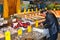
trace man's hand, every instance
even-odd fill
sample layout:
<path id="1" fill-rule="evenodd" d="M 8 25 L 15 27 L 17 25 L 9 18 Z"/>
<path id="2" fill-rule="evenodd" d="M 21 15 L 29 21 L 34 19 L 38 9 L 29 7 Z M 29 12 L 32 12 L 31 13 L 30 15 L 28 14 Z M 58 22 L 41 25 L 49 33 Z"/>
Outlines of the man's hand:
<path id="1" fill-rule="evenodd" d="M 39 25 L 43 27 L 43 23 L 39 23 L 41 24 Z"/>

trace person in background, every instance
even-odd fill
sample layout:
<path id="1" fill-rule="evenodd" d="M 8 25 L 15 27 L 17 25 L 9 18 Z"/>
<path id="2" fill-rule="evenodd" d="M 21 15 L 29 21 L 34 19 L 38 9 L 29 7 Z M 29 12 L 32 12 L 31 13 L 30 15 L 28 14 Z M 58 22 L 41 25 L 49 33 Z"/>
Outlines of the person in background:
<path id="1" fill-rule="evenodd" d="M 40 3 L 42 2 L 38 2 L 37 5 L 39 11 L 40 8 Z"/>
<path id="2" fill-rule="evenodd" d="M 44 2 L 41 2 L 40 5 L 40 9 L 45 9 L 46 5 Z"/>
<path id="3" fill-rule="evenodd" d="M 46 22 L 41 23 L 42 27 L 44 24 L 44 27 L 48 29 L 49 31 L 50 36 L 48 40 L 57 40 L 58 34 L 58 22 L 56 17 L 53 13 L 48 10 L 49 11 L 43 10 L 41 12 L 41 16 L 44 16 L 46 20 L 44 21 Z"/>

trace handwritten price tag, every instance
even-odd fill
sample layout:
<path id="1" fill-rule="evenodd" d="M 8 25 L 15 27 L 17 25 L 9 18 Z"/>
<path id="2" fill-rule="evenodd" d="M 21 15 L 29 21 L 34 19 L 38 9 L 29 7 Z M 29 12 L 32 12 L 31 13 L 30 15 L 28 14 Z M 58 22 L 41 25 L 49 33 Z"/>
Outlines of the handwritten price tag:
<path id="1" fill-rule="evenodd" d="M 26 8 L 24 8 L 24 15 L 26 12 Z"/>
<path id="2" fill-rule="evenodd" d="M 36 27 L 38 27 L 38 21 L 36 19 Z"/>
<path id="3" fill-rule="evenodd" d="M 38 8 L 36 8 L 36 12 L 38 12 Z"/>
<path id="4" fill-rule="evenodd" d="M 32 11 L 33 12 L 34 12 L 33 8 Z"/>
<path id="5" fill-rule="evenodd" d="M 30 9 L 28 9 L 28 13 L 30 13 Z"/>
<path id="6" fill-rule="evenodd" d="M 32 31 L 32 27 L 30 26 L 28 26 L 27 29 L 28 32 L 31 32 Z"/>
<path id="7" fill-rule="evenodd" d="M 5 32 L 5 40 L 11 40 L 11 38 L 10 31 L 6 31 L 8 32 Z"/>
<path id="8" fill-rule="evenodd" d="M 22 29 L 19 29 L 18 32 L 18 36 L 22 35 Z"/>

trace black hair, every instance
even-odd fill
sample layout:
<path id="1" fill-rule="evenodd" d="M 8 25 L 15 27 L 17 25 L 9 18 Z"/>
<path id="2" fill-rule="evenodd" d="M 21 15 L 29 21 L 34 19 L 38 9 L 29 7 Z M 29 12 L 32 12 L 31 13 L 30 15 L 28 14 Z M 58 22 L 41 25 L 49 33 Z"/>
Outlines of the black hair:
<path id="1" fill-rule="evenodd" d="M 41 11 L 39 12 L 41 13 L 46 12 L 48 10 L 43 10 Z"/>

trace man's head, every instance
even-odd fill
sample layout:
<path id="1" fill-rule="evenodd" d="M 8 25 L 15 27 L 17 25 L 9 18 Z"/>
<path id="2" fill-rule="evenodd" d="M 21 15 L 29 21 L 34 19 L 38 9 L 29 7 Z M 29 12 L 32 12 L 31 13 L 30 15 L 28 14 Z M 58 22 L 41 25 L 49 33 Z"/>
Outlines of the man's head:
<path id="1" fill-rule="evenodd" d="M 47 10 L 44 10 L 40 11 L 41 15 L 42 16 L 46 17 Z"/>

